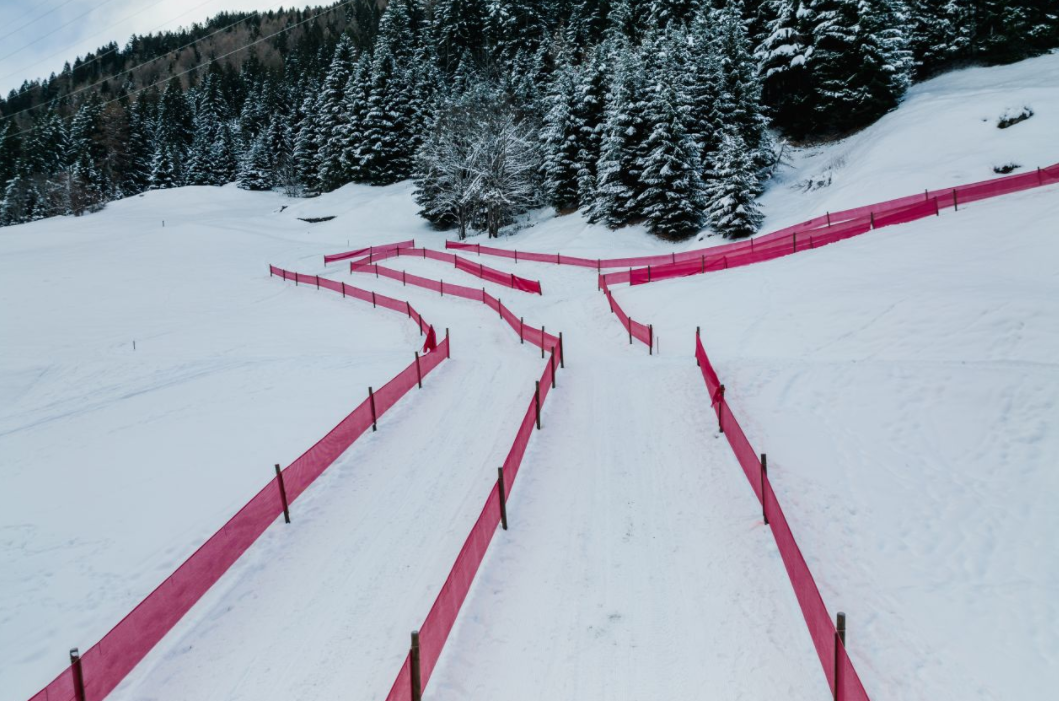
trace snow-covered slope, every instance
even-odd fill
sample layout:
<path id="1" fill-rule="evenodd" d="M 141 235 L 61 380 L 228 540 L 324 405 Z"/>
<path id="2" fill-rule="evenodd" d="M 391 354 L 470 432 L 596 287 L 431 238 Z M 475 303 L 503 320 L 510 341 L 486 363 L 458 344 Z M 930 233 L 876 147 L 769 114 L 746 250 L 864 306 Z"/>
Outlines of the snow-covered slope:
<path id="1" fill-rule="evenodd" d="M 851 652 L 873 698 L 946 699 L 1042 698 L 1057 685 L 1059 566 L 1046 536 L 1055 531 L 1057 371 L 1056 187 L 1008 197 L 740 271 L 616 291 L 634 317 L 655 323 L 663 356 L 630 346 L 586 271 L 482 259 L 544 282 L 543 298 L 484 285 L 529 321 L 565 332 L 569 361 L 509 506 L 513 529 L 495 541 L 427 694 L 436 698 L 687 698 L 707 687 L 723 698 L 820 698 L 827 692 L 788 584 L 735 462 L 717 439 L 691 355 L 693 328 L 699 326 L 753 442 L 769 453 L 773 479 L 830 607 L 848 611 Z M 291 527 L 275 526 L 132 675 L 116 699 L 382 697 L 484 498 L 539 369 L 540 358 L 479 306 L 320 264 L 323 252 L 410 238 L 440 249 L 444 237 L 417 219 L 409 183 L 387 188 L 350 187 L 306 202 L 228 188 L 183 188 L 111 204 L 103 213 L 0 229 L 0 475 L 8 497 L 0 523 L 0 698 L 23 701 L 64 666 L 67 648 L 92 644 L 269 478 L 272 464 L 293 459 L 409 360 L 420 337 L 401 317 L 267 278 L 268 262 L 409 299 L 431 322 L 453 330 L 454 359 L 306 496 Z M 953 73 L 916 87 L 902 107 L 862 134 L 829 146 L 796 152 L 763 200 L 769 230 L 825 211 L 992 176 L 992 167 L 1014 161 L 1026 168 L 1059 160 L 1059 55 L 1015 65 Z M 595 257 L 675 250 L 634 228 L 612 232 L 573 216 L 539 214 L 538 223 L 499 245 Z M 392 266 L 477 287 L 481 280 L 427 261 L 399 259 Z M 1005 131 L 994 126 L 1002 112 L 1027 106 L 1035 116 Z M 335 217 L 309 226 L 297 217 Z"/>

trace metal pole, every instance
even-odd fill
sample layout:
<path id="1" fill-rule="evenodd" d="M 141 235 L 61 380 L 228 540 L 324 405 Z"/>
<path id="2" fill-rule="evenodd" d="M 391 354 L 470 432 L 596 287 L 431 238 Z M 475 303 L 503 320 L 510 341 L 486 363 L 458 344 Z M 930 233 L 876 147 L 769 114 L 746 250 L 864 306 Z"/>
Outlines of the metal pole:
<path id="1" fill-rule="evenodd" d="M 285 523 L 290 524 L 291 522 L 289 510 L 289 506 L 283 475 L 279 464 L 275 464 L 275 471 L 278 483 L 282 506 L 283 508 Z"/>
<path id="2" fill-rule="evenodd" d="M 506 506 L 506 499 L 503 467 L 498 467 L 498 478 L 499 498 L 501 521 L 502 526 L 504 530 L 508 530 L 508 524 Z"/>

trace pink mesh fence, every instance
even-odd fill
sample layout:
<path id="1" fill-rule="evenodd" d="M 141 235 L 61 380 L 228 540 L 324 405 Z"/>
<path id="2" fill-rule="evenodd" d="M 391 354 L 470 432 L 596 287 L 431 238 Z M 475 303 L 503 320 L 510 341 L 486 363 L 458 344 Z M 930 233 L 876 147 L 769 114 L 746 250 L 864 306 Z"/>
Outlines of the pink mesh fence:
<path id="1" fill-rule="evenodd" d="M 976 183 L 926 192 L 823 215 L 756 238 L 703 249 L 668 254 L 596 260 L 555 254 L 522 252 L 446 240 L 446 249 L 473 250 L 481 254 L 527 261 L 597 268 L 623 268 L 649 266 L 668 266 L 680 263 L 690 263 L 680 273 L 668 274 L 661 270 L 653 270 L 652 281 L 701 273 L 701 263 L 711 264 L 727 254 L 751 252 L 774 243 L 773 255 L 755 260 L 749 258 L 728 267 L 766 260 L 800 250 L 826 244 L 881 227 L 937 214 L 940 209 L 1043 186 L 1059 183 L 1059 163 L 1028 173 L 1004 176 Z M 856 226 L 833 238 L 816 238 L 826 230 L 855 221 L 859 221 Z M 612 273 L 607 276 L 611 284 L 630 281 L 621 277 L 624 273 Z M 699 271 L 692 264 L 695 260 L 701 262 Z M 638 278 L 633 284 L 640 284 L 647 280 Z"/>
<path id="2" fill-rule="evenodd" d="M 609 307 L 629 334 L 630 342 L 634 339 L 642 342 L 650 348 L 653 346 L 653 330 L 651 326 L 643 324 L 632 319 L 627 315 L 608 288 L 605 276 L 600 276 L 600 288 L 604 293 L 608 301 Z"/>
<path id="3" fill-rule="evenodd" d="M 84 652 L 80 661 L 85 701 L 102 701 L 283 512 L 279 484 L 279 477 L 275 477 L 166 579 L 96 644 Z M 319 475 L 353 444 L 365 431 L 401 397 L 417 384 L 419 375 L 426 377 L 449 355 L 447 338 L 436 350 L 421 359 L 419 372 L 414 362 L 375 394 L 375 412 L 367 398 L 324 437 L 281 472 L 289 503 L 293 503 Z M 80 701 L 72 665 L 33 697 L 30 701 Z"/>
<path id="4" fill-rule="evenodd" d="M 500 521 L 500 501 L 499 484 L 494 484 L 477 519 L 470 532 L 419 631 L 420 656 L 419 660 L 421 690 L 426 688 Z M 539 381 L 539 395 L 535 393 L 520 424 L 513 444 L 503 464 L 505 497 L 510 494 L 536 422 L 538 407 L 542 408 L 550 389 L 557 358 L 553 352 Z M 405 659 L 387 696 L 387 701 L 407 701 L 412 698 L 412 665 L 410 655 Z"/>
<path id="5" fill-rule="evenodd" d="M 331 263 L 372 254 L 398 250 L 405 248 L 414 248 L 414 238 L 413 240 L 358 249 L 337 254 L 328 255 L 324 256 L 325 265 Z"/>
<path id="6" fill-rule="evenodd" d="M 749 442 L 726 400 L 722 386 L 698 336 L 696 340 L 695 356 L 720 424 L 729 443 L 761 504 L 791 583 L 830 688 L 834 695 L 838 677 L 838 701 L 868 701 L 868 697 L 852 664 L 838 640 L 836 630 L 813 577 L 791 531 L 789 524 L 767 477 L 762 470 L 758 455 Z"/>
<path id="7" fill-rule="evenodd" d="M 450 263 L 457 269 L 493 283 L 530 293 L 543 294 L 540 282 L 524 278 L 477 263 L 458 256 L 428 249 L 408 248 L 395 248 L 388 251 L 377 251 L 351 263 L 351 272 L 360 272 L 382 261 L 395 257 L 418 257 Z"/>

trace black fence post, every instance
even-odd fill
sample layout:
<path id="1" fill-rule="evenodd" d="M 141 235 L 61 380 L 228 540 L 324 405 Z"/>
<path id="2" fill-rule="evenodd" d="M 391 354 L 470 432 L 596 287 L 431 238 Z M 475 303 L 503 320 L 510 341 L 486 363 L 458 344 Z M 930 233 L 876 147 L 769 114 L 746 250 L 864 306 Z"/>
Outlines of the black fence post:
<path id="1" fill-rule="evenodd" d="M 412 701 L 422 701 L 421 665 L 420 660 L 420 648 L 419 631 L 412 631 L 411 636 L 410 660 L 411 695 Z"/>
<path id="2" fill-rule="evenodd" d="M 540 381 L 536 380 L 535 399 L 535 404 L 536 424 L 537 430 L 541 430 L 541 417 L 540 394 Z"/>
<path id="3" fill-rule="evenodd" d="M 501 520 L 501 524 L 504 530 L 508 530 L 508 523 L 506 507 L 506 499 L 503 467 L 498 467 L 498 477 L 499 499 Z"/>
<path id="4" fill-rule="evenodd" d="M 372 387 L 369 387 L 369 395 L 370 407 L 372 419 L 372 425 L 373 431 L 377 431 L 377 420 L 375 403 L 373 391 Z"/>
<path id="5" fill-rule="evenodd" d="M 763 520 L 765 525 L 769 525 L 766 504 L 766 493 L 765 486 L 767 479 L 767 455 L 763 452 L 760 456 L 761 472 L 761 495 Z"/>
<path id="6" fill-rule="evenodd" d="M 542 336 L 541 337 L 541 354 L 542 360 L 545 356 L 545 342 L 546 336 L 545 331 L 545 327 L 546 326 L 542 325 L 541 332 Z"/>
<path id="7" fill-rule="evenodd" d="M 552 353 L 551 352 L 549 363 L 550 363 L 551 371 L 552 378 L 551 379 L 552 388 L 555 389 L 556 387 L 556 366 L 555 362 L 556 354 L 556 346 L 553 346 Z"/>
<path id="8" fill-rule="evenodd" d="M 445 330 L 445 337 L 446 347 L 447 351 L 446 358 L 447 359 L 451 358 L 451 344 L 449 341 L 449 330 L 447 327 Z"/>
<path id="9" fill-rule="evenodd" d="M 654 345 L 653 323 L 648 325 L 649 331 L 649 355 L 653 355 Z"/>
<path id="10" fill-rule="evenodd" d="M 559 349 L 560 367 L 565 368 L 564 346 L 563 339 L 563 332 L 560 331 L 559 336 Z"/>
<path id="11" fill-rule="evenodd" d="M 701 331 L 701 327 L 697 326 L 696 329 L 696 351 L 695 355 L 696 361 L 697 366 L 701 367 L 701 363 L 699 360 L 697 351 L 698 345 L 702 344 L 701 343 L 700 337 Z"/>
<path id="12" fill-rule="evenodd" d="M 69 653 L 71 665 L 73 670 L 73 682 L 76 701 L 86 701 L 85 685 L 82 664 L 78 648 L 72 648 Z"/>
<path id="13" fill-rule="evenodd" d="M 377 307 L 376 306 L 376 294 L 373 290 L 372 293 L 372 300 L 373 308 Z"/>
<path id="14" fill-rule="evenodd" d="M 718 387 L 718 424 L 719 432 L 723 434 L 724 432 L 723 419 L 722 421 L 724 402 L 725 387 L 723 384 Z"/>
<path id="15" fill-rule="evenodd" d="M 275 464 L 275 471 L 279 489 L 284 516 L 285 523 L 289 524 L 291 523 L 288 500 L 281 468 L 279 464 Z"/>
<path id="16" fill-rule="evenodd" d="M 417 375 L 418 388 L 422 389 L 422 379 L 420 361 L 420 356 L 418 350 L 415 353 L 415 360 Z"/>
<path id="17" fill-rule="evenodd" d="M 841 670 L 840 659 L 841 649 L 845 644 L 846 616 L 844 612 L 838 612 L 836 618 L 836 628 L 834 646 L 835 650 L 834 669 L 834 697 L 835 701 L 840 701 L 841 695 L 840 668 Z"/>
<path id="18" fill-rule="evenodd" d="M 519 329 L 520 343 L 524 345 L 524 317 L 520 317 L 520 324 Z"/>

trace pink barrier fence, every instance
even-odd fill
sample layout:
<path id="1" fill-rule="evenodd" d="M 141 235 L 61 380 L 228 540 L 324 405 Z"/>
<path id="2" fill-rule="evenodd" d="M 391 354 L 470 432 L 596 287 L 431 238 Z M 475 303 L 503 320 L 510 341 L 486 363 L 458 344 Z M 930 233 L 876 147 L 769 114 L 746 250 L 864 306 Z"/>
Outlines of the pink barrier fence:
<path id="1" fill-rule="evenodd" d="M 426 688 L 499 523 L 501 517 L 499 484 L 495 484 L 488 496 L 482 510 L 463 545 L 447 578 L 419 631 L 418 669 L 420 691 Z M 535 393 L 524 415 L 512 446 L 503 464 L 505 500 L 510 493 L 526 450 L 540 411 L 550 390 L 557 367 L 557 356 L 553 349 L 539 383 L 539 393 Z M 401 665 L 396 679 L 387 696 L 387 701 L 408 701 L 413 698 L 412 692 L 415 666 L 411 651 Z"/>
<path id="2" fill-rule="evenodd" d="M 860 234 L 869 230 L 937 214 L 941 209 L 1052 184 L 1059 183 L 1059 163 L 1027 173 L 1005 176 L 971 184 L 935 190 L 823 215 L 753 239 L 679 253 L 610 259 L 592 259 L 541 253 L 530 253 L 450 241 L 446 241 L 446 248 L 458 250 L 473 250 L 481 254 L 527 261 L 595 268 L 622 268 L 652 266 L 651 281 L 694 274 L 766 260 L 807 248 L 815 247 Z M 675 266 L 679 263 L 688 263 L 684 267 L 672 269 L 682 271 L 667 275 L 654 266 Z M 629 273 L 612 273 L 607 276 L 609 283 L 630 282 L 622 277 Z M 647 273 L 642 271 L 633 284 L 647 282 Z M 719 261 L 733 254 L 742 254 L 738 260 Z M 768 252 L 776 253 L 770 257 L 754 257 Z M 832 232 L 839 224 L 843 230 Z"/>
<path id="3" fill-rule="evenodd" d="M 381 265 L 364 263 L 356 266 L 354 272 L 365 273 L 400 281 L 404 284 L 409 284 L 438 292 L 443 296 L 448 295 L 481 302 L 495 311 L 519 336 L 523 342 L 528 342 L 547 351 L 558 349 L 559 357 L 563 355 L 561 338 L 524 324 L 522 319 L 516 316 L 496 298 L 492 297 L 483 289 L 469 287 L 435 280 L 387 268 Z"/>
<path id="4" fill-rule="evenodd" d="M 413 240 L 358 249 L 337 254 L 328 255 L 324 256 L 325 265 L 335 262 L 377 253 L 386 252 L 408 248 L 414 248 L 414 238 Z"/>
<path id="5" fill-rule="evenodd" d="M 283 491 L 291 504 L 343 453 L 423 377 L 428 376 L 449 354 L 448 338 L 433 351 L 410 365 L 375 393 L 374 400 L 366 399 L 326 435 L 275 477 L 227 522 L 94 646 L 85 651 L 77 665 L 68 667 L 29 701 L 102 701 L 283 512 Z M 273 269 L 274 273 L 288 275 L 285 270 Z"/>
<path id="6" fill-rule="evenodd" d="M 354 287 L 345 283 L 332 280 L 315 275 L 307 275 L 289 271 L 270 265 L 270 275 L 280 276 L 285 280 L 293 281 L 297 284 L 302 284 L 339 293 L 345 298 L 351 298 L 370 303 L 375 307 L 381 307 L 404 314 L 410 319 L 417 324 L 421 334 L 425 334 L 430 325 L 426 321 L 408 302 Z"/>
<path id="7" fill-rule="evenodd" d="M 649 347 L 649 352 L 653 353 L 654 341 L 653 327 L 636 321 L 630 318 L 621 307 L 609 289 L 604 275 L 599 277 L 600 288 L 604 293 L 608 301 L 611 310 L 616 316 L 629 334 L 630 344 L 636 339 Z"/>
<path id="8" fill-rule="evenodd" d="M 868 701 L 868 697 L 848 656 L 813 577 L 797 544 L 775 493 L 757 454 L 747 439 L 725 398 L 725 392 L 698 336 L 696 336 L 695 355 L 707 388 L 718 423 L 761 504 L 808 628 L 829 686 L 836 701 Z"/>
<path id="9" fill-rule="evenodd" d="M 529 293 L 542 294 L 541 282 L 524 278 L 480 264 L 452 254 L 447 254 L 429 249 L 397 248 L 389 251 L 376 251 L 350 264 L 350 272 L 362 272 L 376 263 L 395 257 L 418 257 L 450 263 L 457 269 L 476 276 L 484 280 Z"/>

